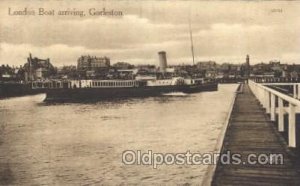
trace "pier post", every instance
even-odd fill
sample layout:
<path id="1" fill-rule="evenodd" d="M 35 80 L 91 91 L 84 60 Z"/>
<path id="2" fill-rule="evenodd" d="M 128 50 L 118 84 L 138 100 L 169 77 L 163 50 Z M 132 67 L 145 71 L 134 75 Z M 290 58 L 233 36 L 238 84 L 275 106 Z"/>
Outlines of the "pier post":
<path id="1" fill-rule="evenodd" d="M 264 96 L 264 90 L 260 89 L 256 86 L 255 85 L 255 90 L 258 94 L 258 95 L 257 99 L 258 98 L 260 102 L 261 103 L 263 104 Z"/>
<path id="2" fill-rule="evenodd" d="M 294 84 L 293 87 L 293 97 L 296 98 L 297 98 L 297 84 Z"/>
<path id="3" fill-rule="evenodd" d="M 266 89 L 265 92 L 265 104 L 266 112 L 269 113 L 270 113 L 270 94 Z"/>
<path id="4" fill-rule="evenodd" d="M 288 126 L 289 130 L 288 132 L 289 142 L 289 147 L 296 147 L 296 131 L 295 114 L 295 106 L 290 103 L 289 104 L 289 124 L 288 122 L 289 128 Z"/>
<path id="5" fill-rule="evenodd" d="M 298 84 L 298 94 L 297 99 L 300 99 L 300 85 L 299 87 L 300 84 Z"/>
<path id="6" fill-rule="evenodd" d="M 275 111 L 276 113 L 275 106 L 275 95 L 271 93 L 271 109 L 270 113 L 271 119 L 270 117 L 271 121 L 275 121 Z"/>
<path id="7" fill-rule="evenodd" d="M 283 99 L 282 99 L 278 97 L 278 106 L 279 110 L 278 115 L 278 130 L 281 132 L 285 131 L 284 130 L 284 112 Z"/>

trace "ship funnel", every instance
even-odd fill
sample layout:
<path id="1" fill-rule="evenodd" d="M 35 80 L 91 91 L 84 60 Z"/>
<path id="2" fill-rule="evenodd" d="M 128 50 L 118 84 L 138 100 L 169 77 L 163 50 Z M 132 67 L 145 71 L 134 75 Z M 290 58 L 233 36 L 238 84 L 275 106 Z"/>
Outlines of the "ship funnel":
<path id="1" fill-rule="evenodd" d="M 164 51 L 160 51 L 159 53 L 158 51 L 159 58 L 160 68 L 160 72 L 164 73 L 166 72 L 167 64 L 166 52 Z"/>

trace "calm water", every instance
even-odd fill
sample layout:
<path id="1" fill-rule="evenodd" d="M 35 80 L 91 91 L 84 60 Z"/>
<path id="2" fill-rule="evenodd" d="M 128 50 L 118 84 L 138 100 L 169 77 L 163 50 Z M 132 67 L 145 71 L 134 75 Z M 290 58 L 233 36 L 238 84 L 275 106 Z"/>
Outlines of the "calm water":
<path id="1" fill-rule="evenodd" d="M 165 153 L 179 153 L 189 151 L 206 153 L 212 151 L 227 115 L 232 97 L 237 85 L 219 85 L 219 92 L 206 92 L 180 97 L 174 97 L 168 96 L 164 97 L 115 101 L 107 101 L 90 104 L 68 104 L 46 105 L 42 101 L 46 95 L 40 95 L 0 100 L 0 184 L 13 185 L 90 185 L 141 184 L 145 185 L 154 184 L 200 184 L 207 167 L 202 165 L 185 165 L 159 166 L 157 170 L 149 166 L 136 165 L 126 166 L 122 164 L 122 151 L 127 150 L 140 150 L 144 152 L 151 151 Z"/>

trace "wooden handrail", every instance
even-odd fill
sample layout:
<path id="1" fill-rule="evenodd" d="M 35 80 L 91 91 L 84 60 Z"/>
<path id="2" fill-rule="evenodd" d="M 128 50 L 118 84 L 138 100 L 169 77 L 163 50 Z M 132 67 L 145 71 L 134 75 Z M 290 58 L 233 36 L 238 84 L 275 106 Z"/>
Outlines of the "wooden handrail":
<path id="1" fill-rule="evenodd" d="M 270 120 L 275 122 L 276 118 L 276 114 L 278 114 L 278 130 L 281 132 L 285 131 L 284 130 L 284 114 L 288 112 L 288 143 L 289 147 L 296 147 L 296 117 L 297 111 L 299 114 L 300 106 L 300 101 L 294 98 L 277 91 L 266 86 L 249 80 L 249 85 L 252 90 L 252 91 L 257 98 L 266 109 L 266 113 L 270 113 Z M 283 100 L 287 101 L 290 105 L 288 107 L 284 107 Z M 276 97 L 278 97 L 278 108 L 276 108 Z M 294 90 L 297 87 L 295 86 L 294 86 Z M 295 90 L 294 91 L 294 97 L 295 95 Z"/>
<path id="2" fill-rule="evenodd" d="M 252 84 L 253 85 L 263 89 L 266 90 L 271 93 L 288 102 L 296 106 L 300 106 L 300 101 L 294 98 L 279 92 L 275 90 L 265 86 L 262 84 L 256 83 L 250 80 L 249 81 L 250 88 Z M 255 95 L 255 92 L 254 93 Z"/>

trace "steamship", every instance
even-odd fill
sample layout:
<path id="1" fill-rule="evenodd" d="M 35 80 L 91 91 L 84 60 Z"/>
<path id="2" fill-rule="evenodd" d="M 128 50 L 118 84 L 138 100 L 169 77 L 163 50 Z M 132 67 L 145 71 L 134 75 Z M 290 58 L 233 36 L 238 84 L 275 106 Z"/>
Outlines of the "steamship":
<path id="1" fill-rule="evenodd" d="M 148 76 L 138 76 L 132 80 L 97 80 L 93 79 L 87 80 L 73 80 L 53 81 L 47 85 L 46 97 L 45 102 L 72 102 L 92 100 L 98 100 L 114 98 L 140 97 L 159 96 L 168 93 L 176 92 L 191 93 L 195 93 L 203 91 L 212 91 L 217 90 L 218 86 L 216 82 L 208 79 L 200 78 L 195 79 L 191 78 L 176 77 L 168 78 L 160 78 Z M 165 74 L 167 65 L 166 53 L 163 51 L 158 53 L 160 64 L 160 74 Z"/>
<path id="2" fill-rule="evenodd" d="M 195 93 L 203 91 L 216 91 L 218 88 L 218 84 L 212 81 L 207 80 L 203 79 L 187 79 L 180 77 L 176 77 L 169 79 L 160 79 L 138 80 L 67 80 L 58 82 L 58 81 L 52 83 L 52 85 L 47 89 L 45 102 L 76 102 L 92 100 L 99 100 L 115 98 L 141 97 L 158 96 L 162 95 L 166 93 L 178 92 L 189 93 Z"/>
<path id="3" fill-rule="evenodd" d="M 21 96 L 28 95 L 32 95 L 42 93 L 46 92 L 45 91 L 44 89 L 37 88 L 33 89 L 31 83 L 25 83 L 17 82 L 11 81 L 13 82 L 0 82 L 0 99 L 5 98 Z"/>

